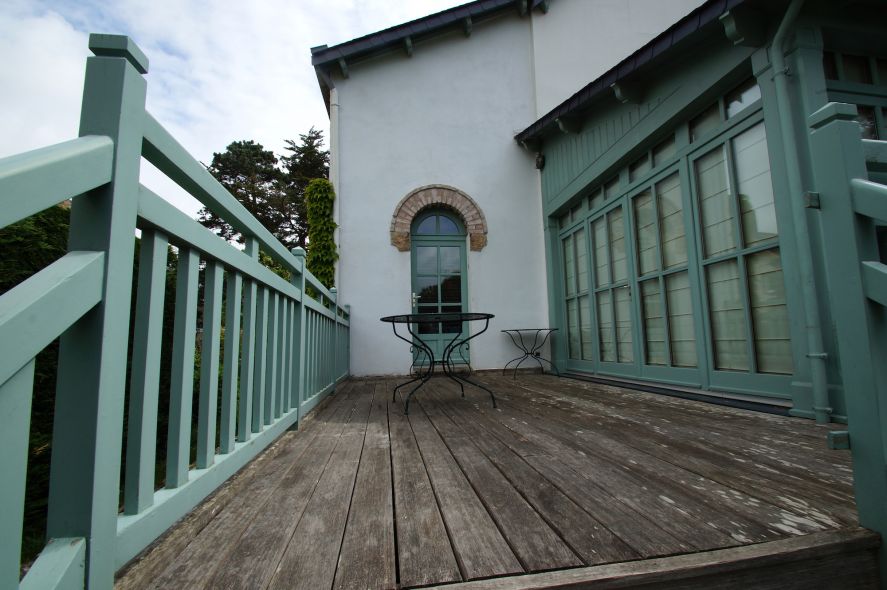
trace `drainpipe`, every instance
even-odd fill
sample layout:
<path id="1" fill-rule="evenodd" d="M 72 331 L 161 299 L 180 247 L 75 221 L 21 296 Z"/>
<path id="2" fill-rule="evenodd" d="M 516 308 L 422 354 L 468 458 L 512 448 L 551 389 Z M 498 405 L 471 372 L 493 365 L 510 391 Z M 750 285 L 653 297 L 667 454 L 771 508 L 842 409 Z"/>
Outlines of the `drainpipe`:
<path id="1" fill-rule="evenodd" d="M 804 4 L 804 0 L 792 0 L 774 37 L 770 50 L 770 59 L 772 64 L 781 132 L 783 138 L 789 188 L 790 201 L 799 266 L 804 312 L 807 354 L 811 364 L 811 378 L 815 419 L 817 423 L 829 423 L 832 409 L 829 405 L 826 366 L 827 355 L 824 351 L 822 331 L 819 314 L 819 306 L 806 212 L 802 197 L 803 187 L 792 109 L 787 78 L 789 74 L 785 57 L 785 45 L 787 36 Z"/>

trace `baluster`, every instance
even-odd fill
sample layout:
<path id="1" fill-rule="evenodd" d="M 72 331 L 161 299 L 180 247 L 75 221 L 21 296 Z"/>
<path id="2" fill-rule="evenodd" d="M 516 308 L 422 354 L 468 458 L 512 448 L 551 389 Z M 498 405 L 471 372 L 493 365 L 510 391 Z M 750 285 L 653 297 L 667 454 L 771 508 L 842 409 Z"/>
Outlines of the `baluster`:
<path id="1" fill-rule="evenodd" d="M 287 361 L 287 336 L 288 332 L 287 327 L 289 315 L 289 299 L 281 294 L 280 314 L 281 312 L 278 352 L 278 376 L 276 393 L 277 397 L 275 418 L 280 418 L 286 411 L 286 404 L 284 398 L 286 389 Z"/>
<path id="2" fill-rule="evenodd" d="M 204 298 L 203 333 L 201 352 L 200 389 L 198 419 L 197 454 L 197 468 L 206 468 L 212 465 L 215 453 L 216 427 L 218 395 L 219 353 L 220 345 L 223 277 L 224 267 L 217 261 L 211 261 L 206 265 Z"/>
<path id="3" fill-rule="evenodd" d="M 232 270 L 227 273 L 226 284 L 226 309 L 224 351 L 224 360 L 220 428 L 220 452 L 224 454 L 232 452 L 234 447 L 237 407 L 238 363 L 240 351 L 241 323 L 242 275 Z"/>
<path id="4" fill-rule="evenodd" d="M 258 287 L 254 280 L 249 280 L 244 291 L 243 343 L 242 348 L 240 372 L 240 390 L 238 420 L 238 441 L 243 442 L 250 440 L 253 426 L 252 412 L 254 392 L 257 316 Z M 245 253 L 257 261 L 259 254 L 259 243 L 255 237 L 247 237 L 245 243 Z"/>
<path id="5" fill-rule="evenodd" d="M 172 368 L 168 430 L 166 481 L 166 488 L 175 488 L 187 482 L 190 456 L 190 445 L 195 347 L 199 260 L 198 253 L 192 249 L 180 248 L 176 284 L 175 322 L 173 339 Z"/>
<path id="6" fill-rule="evenodd" d="M 267 332 L 267 337 L 268 347 L 267 356 L 264 423 L 267 425 L 272 423 L 276 412 L 277 359 L 280 297 L 277 291 L 274 291 L 269 300 L 270 309 Z"/>
<path id="7" fill-rule="evenodd" d="M 138 288 L 135 317 L 128 425 L 124 504 L 124 513 L 137 514 L 153 504 L 155 470 L 157 422 L 162 333 L 167 263 L 168 238 L 160 232 L 145 229 L 141 236 Z"/>
<path id="8" fill-rule="evenodd" d="M 35 361 L 33 359 L 0 386 L 0 416 L 5 421 L 0 433 L 0 473 L 4 474 L 0 480 L 0 496 L 5 504 L 0 516 L 0 588 L 18 588 L 20 561 L 28 451 L 31 406 L 32 402 Z"/>
<path id="9" fill-rule="evenodd" d="M 257 306 L 257 317 L 253 388 L 252 425 L 252 432 L 257 433 L 263 430 L 264 403 L 266 383 L 266 368 L 269 295 L 268 290 L 263 287 L 259 287 Z"/>

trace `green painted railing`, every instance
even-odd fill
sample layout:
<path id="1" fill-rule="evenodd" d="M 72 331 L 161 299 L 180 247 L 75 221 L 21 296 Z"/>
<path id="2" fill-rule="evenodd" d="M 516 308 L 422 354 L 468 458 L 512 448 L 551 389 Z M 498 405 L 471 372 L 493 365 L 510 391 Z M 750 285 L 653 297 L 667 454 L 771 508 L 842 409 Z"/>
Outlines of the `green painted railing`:
<path id="1" fill-rule="evenodd" d="M 0 228 L 71 198 L 69 253 L 0 297 L 0 552 L 0 588 L 111 588 L 115 572 L 313 407 L 349 373 L 349 310 L 337 305 L 335 289 L 327 290 L 305 267 L 304 250 L 290 252 L 234 199 L 145 109 L 147 59 L 126 36 L 91 35 L 79 139 L 0 160 Z M 23 580 L 19 580 L 24 495 L 35 355 L 60 336 L 47 532 L 50 540 Z M 245 251 L 233 247 L 138 183 L 142 156 L 247 237 Z M 166 458 L 155 457 L 162 340 L 172 338 L 172 371 Z M 178 248 L 174 334 L 161 334 L 169 245 Z M 192 409 L 198 312 L 198 274 L 204 264 L 198 407 Z M 289 270 L 293 279 L 288 282 L 259 263 L 260 248 Z M 135 309 L 131 309 L 135 229 L 141 232 Z M 165 487 L 155 491 L 155 467 L 165 458 Z M 119 501 L 124 436 L 126 452 L 122 512 Z M 193 412 L 196 412 L 196 464 L 191 464 Z M 124 408 L 129 363 L 129 406 Z M 318 299 L 305 294 L 310 286 Z"/>
<path id="2" fill-rule="evenodd" d="M 887 186 L 868 180 L 869 172 L 882 172 L 887 161 L 887 142 L 861 140 L 856 107 L 848 104 L 830 103 L 809 117 L 814 180 L 819 196 L 826 275 L 840 354 L 840 364 L 848 413 L 849 444 L 852 451 L 855 493 L 861 525 L 878 532 L 887 540 L 887 389 L 887 265 L 883 264 L 878 245 L 878 226 L 887 223 Z M 882 587 L 887 588 L 887 548 L 883 543 L 880 550 Z"/>

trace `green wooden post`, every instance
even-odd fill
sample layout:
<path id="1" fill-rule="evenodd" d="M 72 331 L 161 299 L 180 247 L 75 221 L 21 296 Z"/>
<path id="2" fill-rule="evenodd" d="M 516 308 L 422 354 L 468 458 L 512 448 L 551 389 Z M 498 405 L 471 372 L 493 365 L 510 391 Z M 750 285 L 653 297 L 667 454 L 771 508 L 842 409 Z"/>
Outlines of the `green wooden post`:
<path id="1" fill-rule="evenodd" d="M 19 580 L 20 561 L 28 450 L 29 432 L 35 362 L 32 360 L 0 386 L 0 414 L 5 422 L 0 432 L 0 465 L 3 475 L 0 479 L 0 500 L 4 507 L 0 515 L 0 588 L 17 588 Z"/>
<path id="2" fill-rule="evenodd" d="M 280 312 L 278 342 L 277 369 L 277 387 L 275 391 L 276 400 L 275 405 L 275 418 L 281 417 L 286 411 L 286 405 L 284 398 L 286 387 L 287 351 L 287 328 L 289 315 L 288 314 L 289 301 L 285 296 L 281 294 L 280 299 Z"/>
<path id="3" fill-rule="evenodd" d="M 257 321 L 255 338 L 254 379 L 253 384 L 252 429 L 253 433 L 260 433 L 263 429 L 267 367 L 267 343 L 269 294 L 267 288 L 259 287 L 256 317 Z"/>
<path id="4" fill-rule="evenodd" d="M 197 468 L 206 468 L 213 464 L 215 451 L 218 392 L 219 359 L 221 328 L 222 294 L 224 269 L 219 261 L 209 261 L 206 267 L 205 280 L 203 324 L 203 336 L 201 348 L 199 408 L 198 415 Z"/>
<path id="5" fill-rule="evenodd" d="M 307 312 L 306 302 L 308 297 L 305 291 L 306 283 L 305 279 L 306 261 L 306 251 L 299 246 L 290 251 L 297 258 L 298 276 L 293 279 L 297 282 L 302 297 L 297 314 L 298 319 L 296 336 L 297 340 L 296 365 L 298 373 L 296 379 L 296 404 L 299 412 L 298 416 L 300 422 L 302 417 L 302 405 L 305 399 L 307 365 L 306 346 L 306 334 Z"/>
<path id="6" fill-rule="evenodd" d="M 287 375 L 285 395 L 286 406 L 286 410 L 289 411 L 296 407 L 294 391 L 295 380 L 297 373 L 296 361 L 297 363 L 296 350 L 297 342 L 294 335 L 297 329 L 297 321 L 296 316 L 299 303 L 294 300 L 289 300 L 288 348 L 287 363 Z"/>
<path id="7" fill-rule="evenodd" d="M 867 285 L 862 273 L 862 261 L 879 261 L 874 219 L 855 214 L 850 180 L 867 178 L 859 127 L 855 120 L 858 111 L 854 105 L 830 103 L 810 116 L 812 168 L 820 201 L 828 285 L 835 322 L 848 418 L 849 440 L 853 456 L 854 487 L 860 524 L 885 536 L 887 532 L 887 468 L 887 372 L 883 360 L 887 351 L 887 321 L 883 307 L 865 298 L 864 291 Z M 887 546 L 880 547 L 881 587 L 887 589 Z"/>
<path id="8" fill-rule="evenodd" d="M 153 230 L 144 230 L 141 239 L 138 288 L 135 317 L 128 425 L 124 504 L 124 513 L 137 514 L 153 504 L 160 367 L 164 301 L 166 278 L 168 239 L 163 233 Z"/>
<path id="9" fill-rule="evenodd" d="M 89 589 L 111 588 L 113 583 L 124 399 L 137 200 L 146 89 L 147 58 L 126 36 L 91 35 L 89 45 L 95 56 L 88 58 L 79 135 L 108 135 L 114 142 L 113 181 L 72 202 L 69 250 L 105 251 L 105 276 L 102 301 L 61 336 L 55 412 L 47 534 L 51 538 L 82 537 L 87 540 Z"/>
<path id="10" fill-rule="evenodd" d="M 226 282 L 226 308 L 224 353 L 224 368 L 222 388 L 222 401 L 220 423 L 220 452 L 224 454 L 232 452 L 235 444 L 238 389 L 238 362 L 240 355 L 242 290 L 243 284 L 242 275 L 234 270 L 230 270 L 227 275 Z"/>
<path id="11" fill-rule="evenodd" d="M 332 311 L 334 315 L 332 341 L 332 352 L 333 354 L 331 372 L 331 381 L 334 385 L 338 377 L 338 326 L 339 322 L 338 307 L 338 302 L 337 288 L 333 286 L 330 290 L 332 297 Z"/>
<path id="12" fill-rule="evenodd" d="M 267 358 L 265 390 L 264 425 L 273 423 L 276 409 L 277 361 L 279 317 L 280 296 L 276 290 L 269 294 L 269 308 L 267 331 Z"/>
<path id="13" fill-rule="evenodd" d="M 347 303 L 344 307 L 349 324 L 345 331 L 344 359 L 343 376 L 350 374 L 350 331 L 351 309 L 351 305 Z"/>
<path id="14" fill-rule="evenodd" d="M 249 280 L 244 290 L 244 295 L 243 339 L 240 372 L 240 390 L 237 434 L 239 443 L 248 441 L 251 437 L 253 423 L 252 422 L 256 343 L 256 328 L 258 289 L 255 280 Z M 245 253 L 255 260 L 259 258 L 259 243 L 255 237 L 247 236 L 245 242 Z"/>
<path id="15" fill-rule="evenodd" d="M 199 254 L 193 249 L 181 248 L 179 254 L 176 283 L 176 296 L 171 375 L 171 384 L 167 444 L 166 488 L 176 488 L 187 482 L 190 458 L 192 403 L 194 380 L 194 365 L 198 288 Z"/>

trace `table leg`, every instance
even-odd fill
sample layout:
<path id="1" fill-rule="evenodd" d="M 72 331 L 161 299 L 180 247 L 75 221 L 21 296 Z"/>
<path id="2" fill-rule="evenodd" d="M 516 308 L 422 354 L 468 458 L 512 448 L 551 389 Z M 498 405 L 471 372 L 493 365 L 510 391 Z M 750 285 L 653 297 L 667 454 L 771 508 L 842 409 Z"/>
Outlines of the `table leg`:
<path id="1" fill-rule="evenodd" d="M 445 356 L 444 363 L 445 368 L 451 362 L 450 357 L 455 349 L 463 345 L 472 339 L 483 333 L 487 330 L 489 323 L 489 319 L 487 319 L 484 327 L 481 331 L 462 340 L 457 343 L 455 339 L 446 347 L 444 352 Z M 495 396 L 490 389 L 471 380 L 466 377 L 458 375 L 453 371 L 449 376 L 454 380 L 463 382 L 484 390 L 489 393 L 491 398 L 493 407 L 497 408 Z M 462 393 L 464 398 L 464 387 L 460 384 L 462 388 Z"/>

